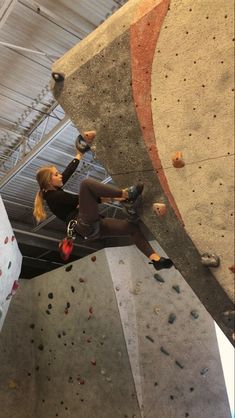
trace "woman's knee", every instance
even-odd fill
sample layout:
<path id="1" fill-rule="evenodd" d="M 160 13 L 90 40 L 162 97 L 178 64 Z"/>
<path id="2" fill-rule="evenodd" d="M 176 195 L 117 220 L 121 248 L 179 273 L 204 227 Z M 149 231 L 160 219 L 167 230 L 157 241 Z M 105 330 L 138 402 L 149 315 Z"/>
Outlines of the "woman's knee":
<path id="1" fill-rule="evenodd" d="M 87 179 L 82 180 L 80 186 L 80 191 L 81 189 L 82 188 L 88 188 L 92 185 L 93 185 L 95 181 L 94 180 L 90 178 L 85 178 Z"/>

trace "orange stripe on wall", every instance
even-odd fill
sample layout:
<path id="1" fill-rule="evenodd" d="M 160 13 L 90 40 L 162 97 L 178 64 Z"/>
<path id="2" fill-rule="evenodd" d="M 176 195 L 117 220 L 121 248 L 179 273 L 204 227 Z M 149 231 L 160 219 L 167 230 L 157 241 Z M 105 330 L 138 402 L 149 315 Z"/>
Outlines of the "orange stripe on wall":
<path id="1" fill-rule="evenodd" d="M 137 116 L 141 127 L 143 136 L 149 156 L 155 169 L 163 190 L 169 201 L 177 217 L 183 222 L 180 212 L 172 195 L 163 169 L 156 144 L 157 144 L 154 131 L 153 124 L 151 102 L 151 83 L 152 65 L 158 39 L 162 24 L 167 13 L 169 5 L 169 0 L 164 0 L 145 15 L 136 23 L 132 25 L 130 30 L 132 79 L 132 87 Z M 141 6 L 141 12 L 143 16 L 144 1 L 141 1 L 136 13 L 139 14 Z"/>

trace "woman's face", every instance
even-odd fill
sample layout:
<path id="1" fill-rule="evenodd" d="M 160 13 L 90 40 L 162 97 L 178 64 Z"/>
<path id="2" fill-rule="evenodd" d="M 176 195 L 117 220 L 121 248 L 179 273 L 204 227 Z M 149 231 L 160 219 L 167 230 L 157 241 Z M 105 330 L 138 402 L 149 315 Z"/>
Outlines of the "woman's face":
<path id="1" fill-rule="evenodd" d="M 62 176 L 58 171 L 56 168 L 57 167 L 53 167 L 51 171 L 51 185 L 56 188 L 61 187 L 63 186 L 62 177 Z"/>

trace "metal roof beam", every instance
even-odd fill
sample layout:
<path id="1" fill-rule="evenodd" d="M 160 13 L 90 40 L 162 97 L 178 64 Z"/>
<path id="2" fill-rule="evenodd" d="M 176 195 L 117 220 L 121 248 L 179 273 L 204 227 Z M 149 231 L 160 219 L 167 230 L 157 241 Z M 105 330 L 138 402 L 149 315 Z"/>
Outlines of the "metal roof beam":
<path id="1" fill-rule="evenodd" d="M 0 9 L 0 28 L 1 30 L 6 21 L 9 16 L 13 10 L 16 4 L 17 4 L 17 0 L 5 0 L 1 8 Z"/>
<path id="2" fill-rule="evenodd" d="M 6 174 L 0 182 L 0 190 L 8 184 L 14 177 L 17 174 L 37 157 L 37 156 L 45 147 L 71 123 L 70 119 L 66 116 L 49 132 L 49 133 L 45 135 L 41 141 L 23 158 L 22 159 L 17 165 Z"/>

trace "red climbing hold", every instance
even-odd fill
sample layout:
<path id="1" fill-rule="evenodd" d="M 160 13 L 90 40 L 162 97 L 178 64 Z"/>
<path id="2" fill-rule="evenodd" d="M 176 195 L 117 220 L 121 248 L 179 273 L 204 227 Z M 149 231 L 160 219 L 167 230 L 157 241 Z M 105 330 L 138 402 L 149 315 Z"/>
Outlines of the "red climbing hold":
<path id="1" fill-rule="evenodd" d="M 15 280 L 13 284 L 13 285 L 12 289 L 11 294 L 14 295 L 19 287 L 19 281 L 17 280 Z"/>
<path id="2" fill-rule="evenodd" d="M 91 259 L 94 263 L 96 260 L 96 256 L 92 256 Z"/>

